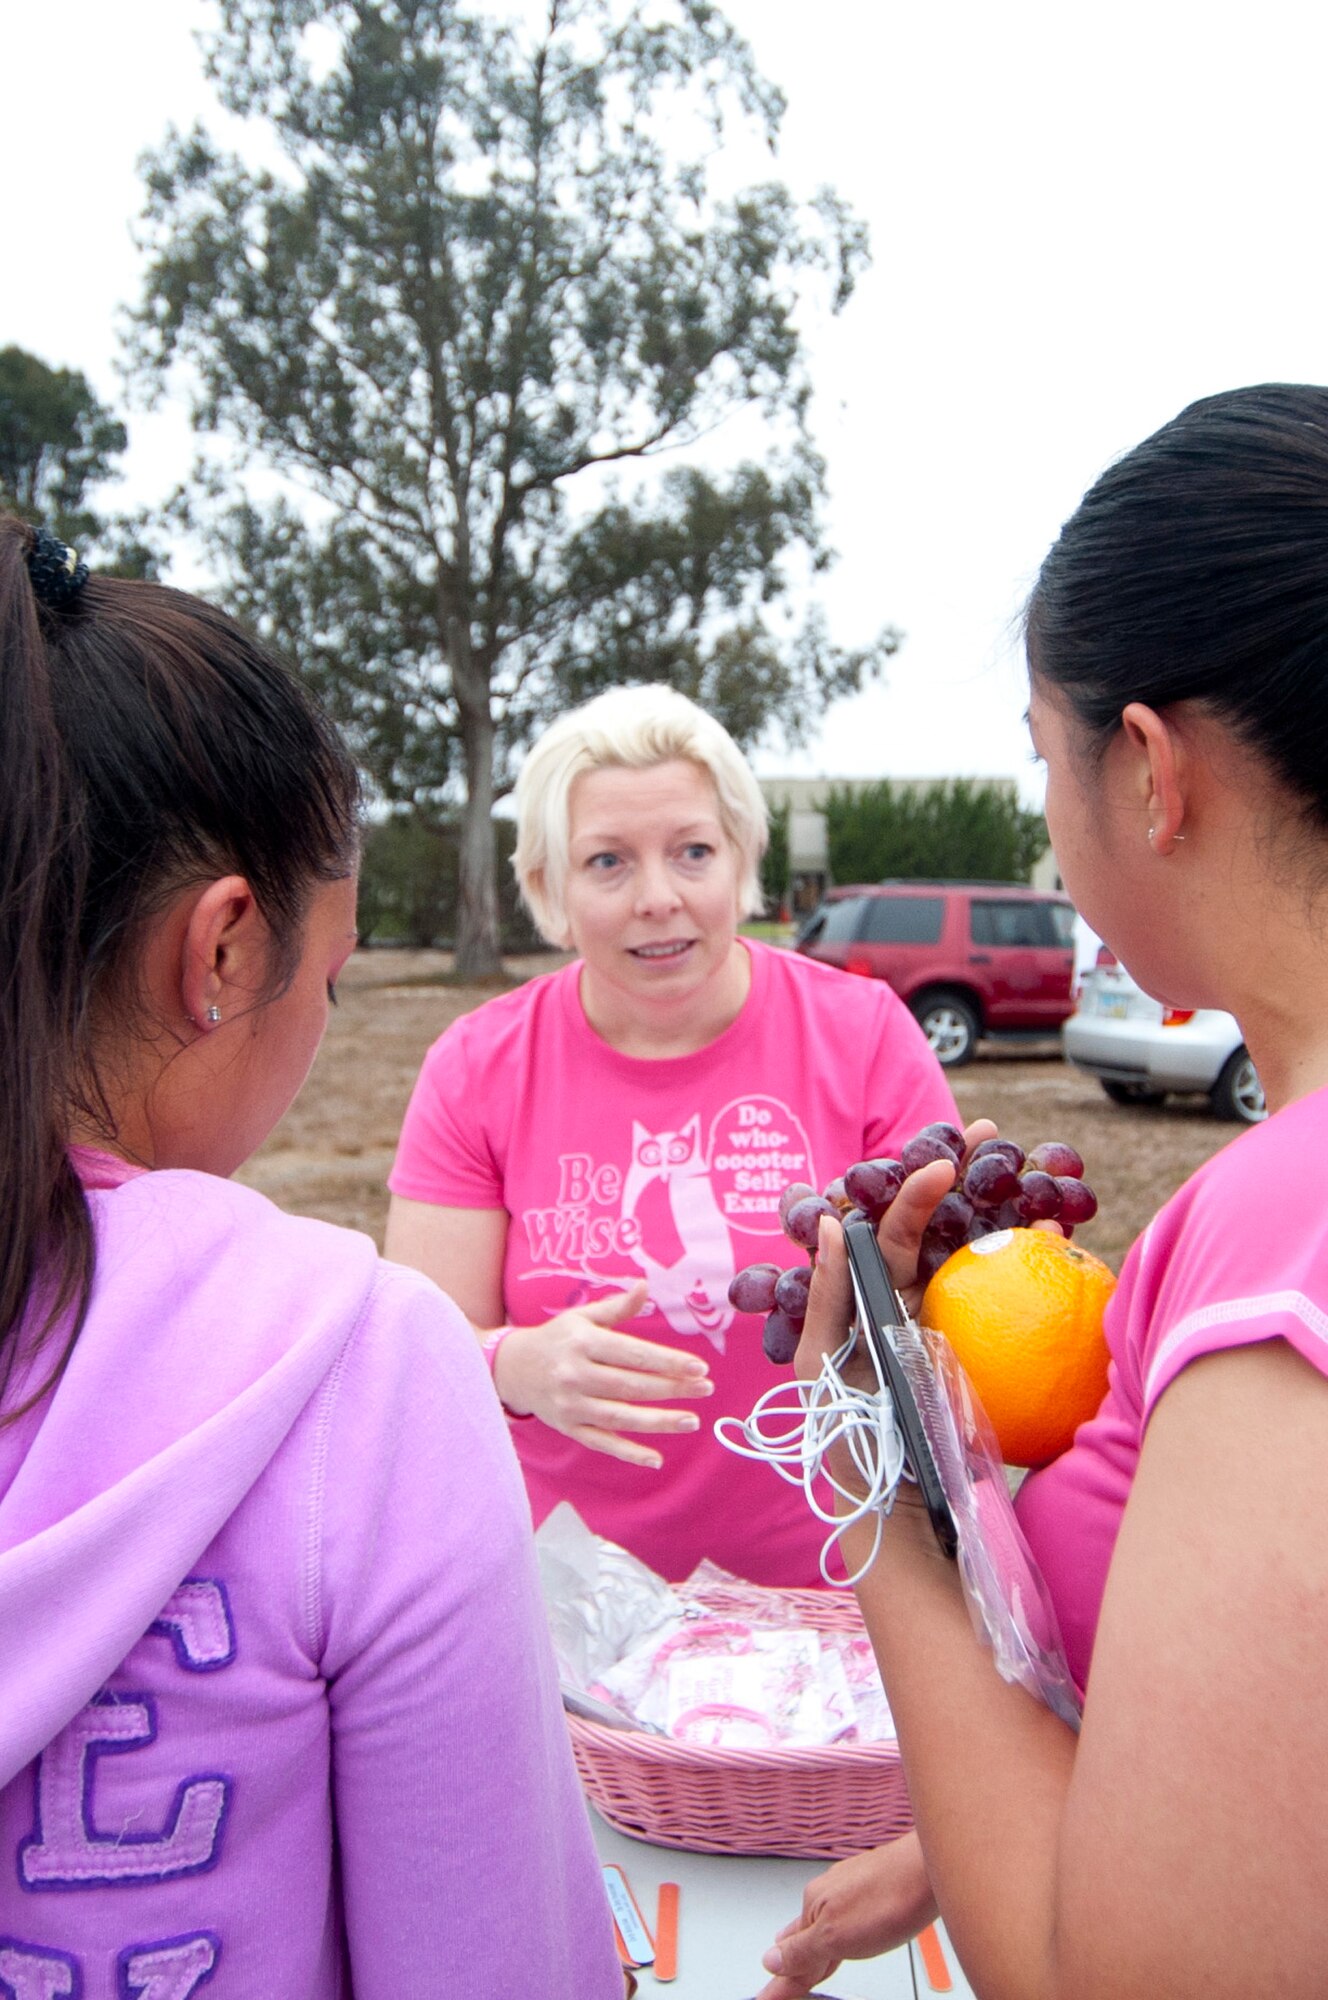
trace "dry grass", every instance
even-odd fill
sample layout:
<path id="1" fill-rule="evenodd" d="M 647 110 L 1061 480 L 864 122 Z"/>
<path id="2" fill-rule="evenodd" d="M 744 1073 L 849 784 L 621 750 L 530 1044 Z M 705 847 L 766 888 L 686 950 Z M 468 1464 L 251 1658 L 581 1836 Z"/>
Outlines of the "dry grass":
<path id="1" fill-rule="evenodd" d="M 340 1003 L 308 1084 L 289 1113 L 240 1177 L 287 1208 L 367 1231 L 381 1244 L 387 1201 L 385 1183 L 404 1109 L 425 1051 L 449 1023 L 499 989 L 451 984 L 449 955 L 435 952 L 371 951 L 356 953 L 339 982 Z M 1101 1214 L 1075 1236 L 1117 1268 L 1126 1249 L 1157 1208 L 1195 1168 L 1241 1128 L 1213 1120 L 1203 1101 L 1172 1100 L 1164 1110 L 1113 1106 L 1094 1083 L 1060 1061 L 1056 1042 L 990 1049 L 951 1079 L 964 1117 L 988 1116 L 1024 1146 L 1055 1137 L 1079 1148 L 1101 1204 Z M 508 961 L 513 980 L 549 969 L 562 961 L 551 954 Z"/>
<path id="2" fill-rule="evenodd" d="M 286 1117 L 237 1178 L 263 1191 L 283 1207 L 366 1231 L 381 1245 L 388 1198 L 385 1183 L 408 1098 L 426 1050 L 450 1022 L 502 989 L 500 985 L 480 986 L 451 984 L 451 956 L 442 952 L 370 950 L 355 953 L 338 980 L 338 1004 L 310 1078 Z M 551 954 L 508 961 L 512 982 L 562 962 Z"/>

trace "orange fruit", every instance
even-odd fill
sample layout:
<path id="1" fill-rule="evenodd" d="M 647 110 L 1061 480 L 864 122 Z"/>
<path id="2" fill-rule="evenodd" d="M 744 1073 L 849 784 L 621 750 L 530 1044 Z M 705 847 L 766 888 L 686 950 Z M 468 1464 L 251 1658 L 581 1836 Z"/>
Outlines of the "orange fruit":
<path id="1" fill-rule="evenodd" d="M 967 1374 L 995 1432 L 1005 1463 L 1017 1466 L 1043 1465 L 1068 1448 L 1077 1426 L 1097 1411 L 1107 1387 L 1108 1348 L 1102 1330 L 1103 1313 L 1116 1281 L 1104 1262 L 1063 1237 L 1048 1231 L 1018 1228 L 989 1235 L 959 1249 L 936 1271 L 921 1301 L 921 1323 L 945 1336 Z"/>

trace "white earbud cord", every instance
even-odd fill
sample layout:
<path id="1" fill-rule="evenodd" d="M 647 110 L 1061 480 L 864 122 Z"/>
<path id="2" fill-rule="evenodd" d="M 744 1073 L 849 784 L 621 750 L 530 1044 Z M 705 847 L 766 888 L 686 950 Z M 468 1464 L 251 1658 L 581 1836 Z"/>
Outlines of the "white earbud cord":
<path id="1" fill-rule="evenodd" d="M 736 1454 L 767 1463 L 785 1482 L 802 1487 L 811 1513 L 834 1529 L 821 1548 L 820 1571 L 826 1582 L 835 1587 L 850 1587 L 873 1565 L 881 1541 L 882 1517 L 891 1511 L 901 1478 L 911 1478 L 890 1395 L 873 1356 L 879 1386 L 874 1393 L 847 1385 L 839 1372 L 856 1344 L 852 1334 L 835 1354 L 825 1358 L 815 1381 L 782 1380 L 764 1394 L 744 1420 L 729 1416 L 718 1419 L 713 1429 L 721 1444 Z M 828 1563 L 843 1536 L 869 1514 L 875 1518 L 873 1547 L 857 1571 L 843 1579 L 831 1575 Z M 825 1457 L 843 1442 L 868 1490 L 861 1496 L 842 1486 L 824 1466 Z M 824 1507 L 812 1488 L 822 1475 L 839 1497 L 852 1503 L 848 1513 L 840 1514 Z"/>

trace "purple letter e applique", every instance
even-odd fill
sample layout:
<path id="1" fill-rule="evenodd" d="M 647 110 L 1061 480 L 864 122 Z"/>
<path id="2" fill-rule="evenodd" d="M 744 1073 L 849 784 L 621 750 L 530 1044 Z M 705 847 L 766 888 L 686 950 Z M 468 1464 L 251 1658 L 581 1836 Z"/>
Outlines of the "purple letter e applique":
<path id="1" fill-rule="evenodd" d="M 41 1755 L 37 1769 L 37 1823 L 32 1837 L 20 1846 L 19 1880 L 30 1892 L 150 1883 L 204 1870 L 216 1865 L 232 1784 L 226 1776 L 208 1773 L 189 1776 L 177 1786 L 173 1809 L 160 1833 L 132 1840 L 97 1829 L 94 1800 L 97 1765 L 101 1755 L 132 1751 L 157 1739 L 156 1705 L 148 1695 L 100 1695 L 80 1711 Z M 150 1630 L 171 1638 L 180 1666 L 194 1672 L 215 1670 L 234 1659 L 234 1637 L 225 1591 L 219 1583 L 193 1577 L 180 1586 Z"/>

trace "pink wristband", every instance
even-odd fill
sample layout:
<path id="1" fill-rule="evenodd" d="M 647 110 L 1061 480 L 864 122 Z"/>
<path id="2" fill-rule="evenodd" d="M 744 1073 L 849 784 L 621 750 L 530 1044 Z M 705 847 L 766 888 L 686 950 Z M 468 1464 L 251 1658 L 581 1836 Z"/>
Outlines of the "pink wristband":
<path id="1" fill-rule="evenodd" d="M 496 1356 L 501 1345 L 513 1328 L 509 1325 L 504 1325 L 486 1334 L 481 1341 L 481 1349 L 497 1393 L 495 1370 Z M 532 1412 L 516 1413 L 509 1410 L 499 1395 L 500 1403 L 510 1421 L 525 1421 L 530 1419 Z"/>

